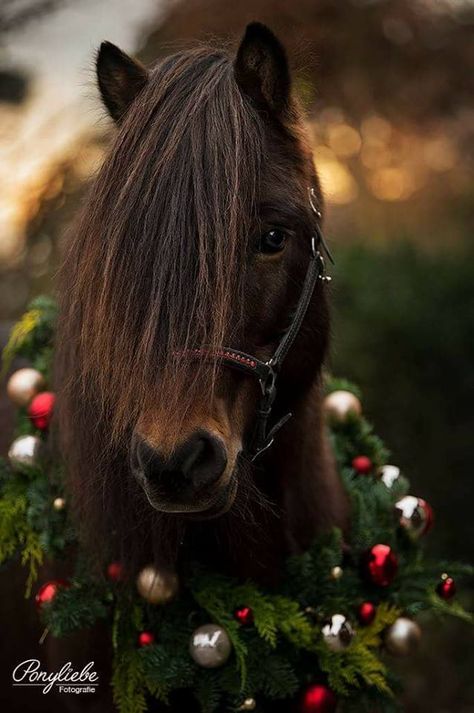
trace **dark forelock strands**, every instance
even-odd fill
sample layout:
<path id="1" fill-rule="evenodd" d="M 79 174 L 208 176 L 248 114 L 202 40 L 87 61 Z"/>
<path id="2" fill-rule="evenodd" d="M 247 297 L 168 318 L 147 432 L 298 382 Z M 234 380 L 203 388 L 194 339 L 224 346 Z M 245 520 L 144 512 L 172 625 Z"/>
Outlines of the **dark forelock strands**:
<path id="1" fill-rule="evenodd" d="M 205 345 L 212 347 L 230 342 L 229 325 L 235 327 L 240 305 L 248 237 L 258 198 L 261 165 L 265 148 L 263 124 L 256 110 L 242 96 L 235 81 L 231 57 L 224 52 L 201 48 L 172 55 L 150 71 L 150 79 L 119 127 L 112 149 L 91 189 L 87 201 L 73 229 L 60 280 L 61 303 L 57 345 L 58 418 L 65 456 L 79 505 L 92 528 L 101 519 L 92 517 L 91 509 L 108 510 L 119 523 L 121 510 L 127 502 L 131 521 L 146 504 L 133 481 L 123 470 L 131 432 L 139 415 L 160 398 L 167 406 L 168 422 L 178 436 L 180 423 L 193 399 L 193 384 L 206 393 L 212 392 L 215 365 L 191 362 L 179 356 L 187 348 Z M 126 489 L 134 490 L 124 499 Z"/>

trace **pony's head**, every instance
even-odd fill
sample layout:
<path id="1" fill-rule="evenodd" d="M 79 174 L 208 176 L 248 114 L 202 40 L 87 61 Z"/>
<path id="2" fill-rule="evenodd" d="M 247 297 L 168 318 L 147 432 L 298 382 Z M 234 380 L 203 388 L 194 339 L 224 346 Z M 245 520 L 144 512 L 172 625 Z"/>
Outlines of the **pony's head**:
<path id="1" fill-rule="evenodd" d="M 120 508 L 144 521 L 158 511 L 208 517 L 228 510 L 246 477 L 245 448 L 253 431 L 259 395 L 258 382 L 235 370 L 224 368 L 218 359 L 189 358 L 195 348 L 217 353 L 224 344 L 267 360 L 290 321 L 307 268 L 314 221 L 308 199 L 308 187 L 319 190 L 301 115 L 293 95 L 285 50 L 268 28 L 256 23 L 248 26 L 235 57 L 226 51 L 201 47 L 169 56 L 147 69 L 107 42 L 101 46 L 97 60 L 99 86 L 105 105 L 117 124 L 117 134 L 76 225 L 63 270 L 61 316 L 58 341 L 60 427 L 73 483 L 88 513 L 98 502 L 118 520 Z M 301 397 L 319 370 L 327 342 L 327 309 L 322 289 L 317 286 L 305 321 L 279 377 L 282 386 L 276 407 L 276 414 Z"/>

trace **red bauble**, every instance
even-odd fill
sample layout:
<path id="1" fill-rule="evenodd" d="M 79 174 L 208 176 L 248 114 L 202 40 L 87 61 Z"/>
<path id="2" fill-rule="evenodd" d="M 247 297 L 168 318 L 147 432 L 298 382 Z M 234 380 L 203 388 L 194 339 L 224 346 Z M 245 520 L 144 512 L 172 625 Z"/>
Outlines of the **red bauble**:
<path id="1" fill-rule="evenodd" d="M 437 593 L 442 599 L 447 600 L 453 598 L 456 593 L 456 584 L 454 579 L 448 576 L 443 576 L 436 589 Z"/>
<path id="2" fill-rule="evenodd" d="M 53 411 L 55 400 L 55 395 L 51 392 L 41 392 L 34 397 L 28 408 L 28 415 L 34 426 L 40 430 L 46 430 L 50 423 Z"/>
<path id="3" fill-rule="evenodd" d="M 373 621 L 375 617 L 376 613 L 376 606 L 371 602 L 366 601 L 360 604 L 357 610 L 357 615 L 359 622 L 362 626 L 366 626 L 370 625 Z"/>
<path id="4" fill-rule="evenodd" d="M 358 474 L 365 475 L 369 474 L 373 468 L 373 464 L 371 459 L 364 455 L 360 455 L 353 458 L 352 463 L 352 467 Z"/>
<path id="5" fill-rule="evenodd" d="M 254 621 L 254 617 L 253 610 L 247 606 L 237 608 L 234 612 L 234 617 L 241 625 L 246 626 L 252 625 Z"/>
<path id="6" fill-rule="evenodd" d="M 370 582 L 376 585 L 384 587 L 390 585 L 396 575 L 398 568 L 398 560 L 391 547 L 384 544 L 376 544 L 363 555 L 362 562 L 363 573 Z"/>
<path id="7" fill-rule="evenodd" d="M 35 602 L 38 608 L 40 608 L 45 604 L 53 601 L 57 593 L 59 588 L 65 588 L 69 587 L 69 583 L 66 580 L 60 579 L 47 582 L 42 585 L 38 591 L 35 597 Z"/>
<path id="8" fill-rule="evenodd" d="M 152 632 L 147 631 L 143 631 L 139 634 L 138 639 L 138 645 L 141 647 L 145 647 L 151 645 L 155 642 L 155 637 Z"/>
<path id="9" fill-rule="evenodd" d="M 108 579 L 114 582 L 118 582 L 124 580 L 124 573 L 122 564 L 119 562 L 111 562 L 107 567 L 106 573 Z"/>
<path id="10" fill-rule="evenodd" d="M 321 684 L 315 684 L 308 687 L 304 692 L 301 700 L 300 709 L 300 713 L 332 713 L 336 710 L 337 704 L 337 700 L 335 695 L 330 688 Z"/>

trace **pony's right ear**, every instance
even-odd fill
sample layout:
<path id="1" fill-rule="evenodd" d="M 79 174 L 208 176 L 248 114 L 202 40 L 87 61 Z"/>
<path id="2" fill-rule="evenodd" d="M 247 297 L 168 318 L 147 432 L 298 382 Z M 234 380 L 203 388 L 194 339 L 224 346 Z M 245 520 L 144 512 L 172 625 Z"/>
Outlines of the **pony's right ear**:
<path id="1" fill-rule="evenodd" d="M 96 68 L 99 87 L 103 101 L 112 118 L 118 123 L 137 95 L 147 82 L 148 76 L 146 68 L 139 62 L 131 58 L 111 42 L 102 42 L 97 57 Z"/>

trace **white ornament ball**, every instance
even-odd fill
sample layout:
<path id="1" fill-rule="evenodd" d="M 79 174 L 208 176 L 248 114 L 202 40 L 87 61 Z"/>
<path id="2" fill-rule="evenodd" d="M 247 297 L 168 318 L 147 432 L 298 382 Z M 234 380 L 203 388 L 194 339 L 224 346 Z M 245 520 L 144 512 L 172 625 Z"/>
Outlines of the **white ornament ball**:
<path id="1" fill-rule="evenodd" d="M 169 570 L 158 570 L 154 565 L 149 565 L 140 571 L 137 578 L 137 589 L 140 595 L 147 601 L 152 604 L 165 604 L 170 601 L 176 596 L 179 585 L 177 575 L 173 572 Z"/>
<path id="2" fill-rule="evenodd" d="M 433 519 L 433 512 L 429 504 L 422 499 L 411 495 L 406 495 L 395 504 L 396 511 L 399 517 L 401 527 L 415 539 L 426 533 L 431 527 Z"/>
<path id="3" fill-rule="evenodd" d="M 338 652 L 344 650 L 351 642 L 355 634 L 355 632 L 345 616 L 340 614 L 334 614 L 327 623 L 323 626 L 322 631 L 323 638 L 329 648 L 333 651 Z"/>
<path id="4" fill-rule="evenodd" d="M 251 711 L 255 710 L 256 706 L 256 702 L 254 698 L 248 697 L 250 698 L 245 699 L 238 709 L 240 711 Z"/>
<path id="5" fill-rule="evenodd" d="M 13 373 L 9 379 L 7 385 L 7 392 L 8 396 L 13 403 L 18 406 L 27 406 L 36 394 L 44 390 L 45 384 L 45 380 L 43 376 L 38 370 L 31 368 L 22 368 Z"/>
<path id="6" fill-rule="evenodd" d="M 404 617 L 400 617 L 387 629 L 384 640 L 386 648 L 392 655 L 401 656 L 405 656 L 414 652 L 418 646 L 421 639 L 421 630 L 418 624 L 409 618 Z"/>
<path id="7" fill-rule="evenodd" d="M 331 579 L 335 580 L 336 581 L 342 578 L 343 576 L 343 568 L 340 566 L 334 566 L 331 570 Z"/>
<path id="8" fill-rule="evenodd" d="M 25 466 L 30 467 L 37 465 L 43 446 L 41 439 L 39 437 L 31 435 L 17 437 L 11 445 L 8 454 L 9 461 L 13 469 L 20 469 Z"/>
<path id="9" fill-rule="evenodd" d="M 66 505 L 66 503 L 65 499 L 61 497 L 58 497 L 54 499 L 53 503 L 53 507 L 56 511 L 60 511 L 64 509 Z"/>
<path id="10" fill-rule="evenodd" d="M 343 390 L 338 390 L 329 394 L 324 400 L 324 409 L 327 416 L 331 419 L 338 422 L 345 422 L 351 413 L 359 417 L 362 413 L 362 408 L 360 400 L 351 392 Z"/>
<path id="11" fill-rule="evenodd" d="M 232 647 L 227 633 L 223 627 L 213 624 L 206 624 L 196 629 L 192 634 L 189 646 L 189 652 L 194 661 L 200 666 L 204 668 L 216 668 L 221 666 L 226 663 L 230 655 Z"/>
<path id="12" fill-rule="evenodd" d="M 396 466 L 387 464 L 383 466 L 379 469 L 379 475 L 381 480 L 388 489 L 391 489 L 400 476 L 400 469 Z"/>

